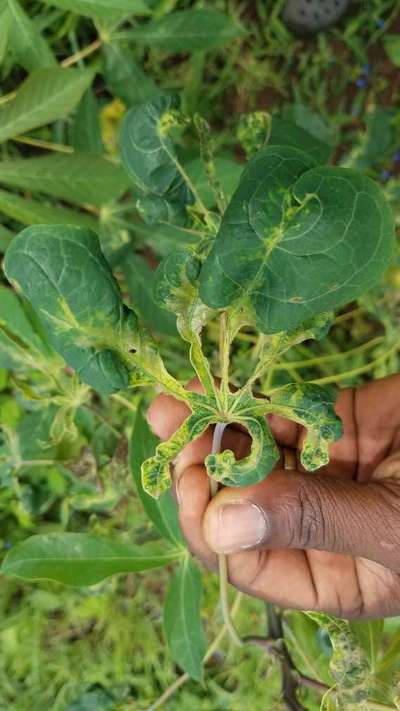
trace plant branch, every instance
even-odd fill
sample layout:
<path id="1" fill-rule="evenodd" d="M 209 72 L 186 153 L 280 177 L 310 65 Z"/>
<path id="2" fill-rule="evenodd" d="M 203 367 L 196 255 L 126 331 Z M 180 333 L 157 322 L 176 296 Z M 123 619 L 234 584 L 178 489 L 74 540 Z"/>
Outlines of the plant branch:
<path id="1" fill-rule="evenodd" d="M 90 44 L 72 55 L 61 62 L 61 67 L 65 68 L 77 63 L 82 59 L 92 54 L 100 48 L 102 44 L 102 40 L 99 38 Z"/>
<path id="2" fill-rule="evenodd" d="M 233 623 L 231 613 L 229 606 L 228 591 L 228 578 L 227 559 L 225 554 L 218 554 L 219 577 L 220 591 L 220 598 L 223 620 L 232 641 L 236 646 L 241 646 L 243 643 Z M 216 454 L 221 451 L 221 446 L 223 433 L 227 425 L 226 423 L 218 423 L 215 427 L 213 435 L 212 449 L 211 453 Z M 218 490 L 218 483 L 211 478 L 210 481 L 210 492 L 212 497 L 215 496 Z"/>

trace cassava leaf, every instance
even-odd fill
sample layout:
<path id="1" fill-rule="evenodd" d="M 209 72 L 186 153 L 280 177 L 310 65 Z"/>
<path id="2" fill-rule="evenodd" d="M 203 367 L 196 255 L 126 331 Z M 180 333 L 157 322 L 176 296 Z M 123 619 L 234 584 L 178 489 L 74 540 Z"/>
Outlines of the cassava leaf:
<path id="1" fill-rule="evenodd" d="M 321 386 L 312 383 L 288 384 L 270 395 L 270 401 L 273 412 L 293 421 L 300 423 L 307 429 L 307 435 L 304 441 L 301 456 L 301 463 L 308 471 L 313 471 L 328 463 L 329 459 L 329 447 L 331 443 L 339 439 L 342 435 L 342 426 L 340 418 L 336 414 L 334 408 L 337 392 L 333 386 Z"/>
<path id="2" fill-rule="evenodd" d="M 166 639 L 174 661 L 193 678 L 199 681 L 203 678 L 203 658 L 206 650 L 205 639 L 202 627 L 200 613 L 202 586 L 201 576 L 197 567 L 189 555 L 186 555 L 170 583 L 167 591 L 167 595 L 164 607 L 164 627 Z"/>
<path id="3" fill-rule="evenodd" d="M 144 417 L 141 409 L 139 409 L 135 418 L 130 443 L 130 466 L 138 494 L 148 517 L 162 536 L 176 545 L 184 546 L 184 541 L 179 524 L 176 504 L 170 491 L 166 491 L 157 501 L 144 491 L 141 478 L 141 465 L 145 460 L 153 455 L 159 440 L 151 431 Z"/>
<path id="4" fill-rule="evenodd" d="M 153 293 L 153 289 L 155 276 L 155 271 L 151 269 L 144 258 L 140 255 L 130 253 L 121 263 L 121 268 L 124 274 L 127 287 L 136 311 L 142 319 L 144 323 L 150 330 L 161 334 L 176 335 L 177 333 L 175 322 L 176 318 L 170 314 L 166 314 L 155 301 Z"/>
<path id="5" fill-rule="evenodd" d="M 83 153 L 47 155 L 43 157 L 9 160 L 5 160 L 0 163 L 0 183 L 20 189 L 47 194 L 80 205 L 87 203 L 100 207 L 105 204 L 119 198 L 128 187 L 129 181 L 123 170 L 118 166 L 99 156 Z M 55 208 L 53 222 L 57 222 L 56 215 L 59 208 Z"/>
<path id="6" fill-rule="evenodd" d="M 70 143 L 76 151 L 79 151 L 85 154 L 102 155 L 103 149 L 98 103 L 93 90 L 90 86 L 82 97 L 75 112 L 69 132 Z"/>
<path id="7" fill-rule="evenodd" d="M 11 21 L 9 40 L 11 52 L 18 64 L 28 71 L 32 71 L 39 68 L 56 65 L 56 60 L 49 46 L 42 33 L 38 31 L 34 22 L 27 14 L 18 0 L 7 0 Z"/>
<path id="8" fill-rule="evenodd" d="M 209 363 L 204 357 L 201 342 L 201 332 L 208 319 L 212 316 L 213 312 L 199 300 L 197 279 L 200 268 L 200 259 L 189 250 L 175 250 L 163 260 L 156 272 L 154 282 L 154 297 L 159 306 L 168 310 L 176 315 L 176 319 L 178 331 L 182 338 L 190 344 L 190 360 L 208 396 L 213 397 L 214 393 L 214 382 Z"/>
<path id="9" fill-rule="evenodd" d="M 89 229 L 95 229 L 97 226 L 97 221 L 89 213 L 82 211 L 76 211 L 44 203 L 43 201 L 28 199 L 7 191 L 0 190 L 0 212 L 13 219 L 23 224 L 29 225 L 42 224 L 51 224 L 55 223 L 59 224 L 83 226 Z"/>
<path id="10" fill-rule="evenodd" d="M 204 264 L 200 277 L 200 296 L 206 305 L 216 308 L 244 309 L 250 323 L 255 323 L 260 332 L 271 333 L 293 329 L 320 312 L 332 310 L 355 298 L 378 281 L 392 256 L 394 228 L 392 214 L 379 187 L 367 177 L 343 168 L 316 166 L 308 155 L 294 148 L 275 146 L 260 150 L 249 163 L 225 213 L 213 249 Z"/>
<path id="11" fill-rule="evenodd" d="M 24 294 L 31 303 L 46 327 L 50 343 L 77 372 L 81 379 L 101 392 L 110 393 L 129 386 L 129 372 L 122 356 L 130 349 L 130 339 L 136 331 L 136 315 L 123 304 L 118 286 L 101 251 L 97 235 L 86 229 L 55 225 L 32 227 L 23 230 L 11 243 L 5 258 L 5 271 L 7 276 Z"/>
<path id="12" fill-rule="evenodd" d="M 29 361 L 32 368 L 35 361 L 34 360 L 33 353 L 48 355 L 49 351 L 39 336 L 30 320 L 19 299 L 12 290 L 4 286 L 0 286 L 0 367 L 10 368 L 18 370 L 21 367 L 27 367 L 28 361 L 26 349 L 34 350 Z"/>
<path id="13" fill-rule="evenodd" d="M 162 18 L 150 21 L 131 30 L 126 36 L 138 43 L 170 52 L 180 52 L 209 49 L 221 46 L 226 43 L 244 35 L 244 29 L 225 14 L 213 9 L 201 8 L 197 9 L 181 10 L 167 14 Z"/>
<path id="14" fill-rule="evenodd" d="M 196 412 L 189 416 L 172 436 L 169 440 L 162 442 L 157 446 L 155 455 L 144 461 L 141 468 L 143 489 L 152 497 L 157 498 L 169 488 L 171 483 L 170 466 L 176 456 L 178 455 L 185 445 L 197 438 L 202 434 L 213 421 L 212 415 L 208 409 L 202 408 L 200 403 L 196 408 Z"/>
<path id="15" fill-rule="evenodd" d="M 16 137 L 25 132 L 49 123 L 64 116 L 78 103 L 81 97 L 90 84 L 93 78 L 93 72 L 89 70 L 81 70 L 57 67 L 48 67 L 34 70 L 18 89 L 15 97 L 0 109 L 0 142 Z"/>
<path id="16" fill-rule="evenodd" d="M 323 164 L 328 161 L 332 150 L 331 146 L 318 139 L 306 130 L 292 122 L 278 116 L 274 115 L 272 119 L 271 132 L 268 141 L 268 145 L 291 146 L 302 150 L 315 159 L 318 163 Z"/>
<path id="17" fill-rule="evenodd" d="M 110 3 L 109 0 L 44 0 L 47 4 L 52 5 L 64 10 L 73 12 L 82 15 L 97 18 L 103 20 L 114 20 L 135 14 L 140 15 L 148 15 L 149 9 L 145 0 L 113 0 Z"/>
<path id="18" fill-rule="evenodd" d="M 134 60 L 133 51 L 116 44 L 108 44 L 103 47 L 104 67 L 103 73 L 107 86 L 112 93 L 123 101 L 128 107 L 137 106 L 154 98 L 160 91 L 151 78 L 146 75 Z"/>
<path id="19" fill-rule="evenodd" d="M 153 544 L 136 546 L 81 533 L 57 533 L 48 535 L 36 535 L 15 546 L 8 554 L 3 562 L 1 569 L 2 574 L 15 576 L 26 580 L 49 579 L 68 585 L 77 586 L 93 585 L 112 575 L 140 571 L 167 565 L 180 557 L 182 553 L 167 550 Z"/>
<path id="20" fill-rule="evenodd" d="M 120 137 L 121 158 L 126 171 L 136 186 L 142 191 L 144 196 L 141 202 L 141 209 L 148 221 L 157 222 L 167 221 L 174 222 L 181 214 L 185 215 L 185 206 L 193 202 L 193 198 L 178 168 L 173 144 L 168 132 L 176 122 L 176 117 L 180 104 L 179 98 L 174 95 L 160 95 L 155 99 L 130 110 L 123 121 Z"/>
<path id="21" fill-rule="evenodd" d="M 217 454 L 210 454 L 205 458 L 205 463 L 208 474 L 214 479 L 227 486 L 243 486 L 255 484 L 263 480 L 273 469 L 279 459 L 279 452 L 265 417 L 258 417 L 250 416 L 238 416 L 235 421 L 243 425 L 251 435 L 251 450 L 249 455 L 238 461 L 231 450 L 227 449 Z"/>

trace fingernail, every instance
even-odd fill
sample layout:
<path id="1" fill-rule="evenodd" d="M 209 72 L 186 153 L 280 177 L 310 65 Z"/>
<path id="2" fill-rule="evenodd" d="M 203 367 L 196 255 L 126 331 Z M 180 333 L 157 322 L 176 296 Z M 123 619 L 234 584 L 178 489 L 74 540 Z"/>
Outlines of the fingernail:
<path id="1" fill-rule="evenodd" d="M 218 508 L 210 522 L 209 535 L 209 542 L 212 548 L 217 552 L 224 553 L 228 553 L 253 547 L 259 544 L 267 534 L 270 526 L 267 516 L 260 507 L 250 501 L 241 500 L 232 502 Z"/>

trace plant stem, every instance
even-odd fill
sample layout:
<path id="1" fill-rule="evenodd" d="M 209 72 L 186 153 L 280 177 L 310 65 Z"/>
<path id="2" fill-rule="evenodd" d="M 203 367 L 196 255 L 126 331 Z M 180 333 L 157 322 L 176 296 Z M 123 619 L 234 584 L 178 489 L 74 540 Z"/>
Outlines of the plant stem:
<path id="1" fill-rule="evenodd" d="M 61 66 L 64 68 L 68 67 L 78 62 L 82 59 L 90 55 L 96 51 L 100 48 L 102 44 L 102 40 L 99 38 L 89 45 L 80 50 L 72 55 L 61 62 Z"/>
<path id="2" fill-rule="evenodd" d="M 113 394 L 111 397 L 122 405 L 136 414 L 137 412 L 137 407 L 132 403 L 122 396 L 118 394 Z"/>
<path id="3" fill-rule="evenodd" d="M 227 559 L 225 554 L 218 554 L 219 577 L 220 591 L 220 598 L 223 620 L 232 641 L 237 646 L 242 646 L 243 643 L 233 623 L 229 606 L 228 591 L 228 578 Z M 212 448 L 211 454 L 216 454 L 220 452 L 221 448 L 223 433 L 228 423 L 218 423 L 215 427 L 213 435 Z M 210 481 L 210 492 L 212 497 L 215 496 L 218 490 L 218 483 L 211 478 Z"/>
<path id="4" fill-rule="evenodd" d="M 146 711 L 155 711 L 171 698 L 176 691 L 188 681 L 191 679 L 188 673 L 184 673 L 173 682 L 154 703 Z M 207 650 L 203 660 L 203 665 L 207 662 L 218 648 L 225 635 L 227 634 L 228 630 L 225 623 L 221 628 L 219 633 L 210 645 Z M 233 618 L 238 611 L 243 595 L 239 592 L 236 596 L 235 600 L 232 606 L 231 614 Z"/>
<path id="5" fill-rule="evenodd" d="M 229 365 L 230 347 L 231 343 L 227 321 L 226 314 L 222 312 L 220 322 L 220 358 L 221 380 L 220 390 L 223 409 L 227 409 L 228 405 L 229 387 Z"/>
<path id="6" fill-rule="evenodd" d="M 378 345 L 384 341 L 384 336 L 379 336 L 361 345 L 347 351 L 325 355 L 317 356 L 313 358 L 296 361 L 289 361 L 281 363 L 277 363 L 274 367 L 275 370 L 291 370 L 294 368 L 306 368 L 317 365 L 321 363 L 325 363 L 352 356 L 363 352 Z"/>
<path id="7" fill-rule="evenodd" d="M 69 146 L 46 141 L 45 140 L 32 138 L 28 136 L 21 136 L 11 139 L 15 142 L 24 144 L 57 152 L 70 154 L 74 153 L 74 149 Z"/>

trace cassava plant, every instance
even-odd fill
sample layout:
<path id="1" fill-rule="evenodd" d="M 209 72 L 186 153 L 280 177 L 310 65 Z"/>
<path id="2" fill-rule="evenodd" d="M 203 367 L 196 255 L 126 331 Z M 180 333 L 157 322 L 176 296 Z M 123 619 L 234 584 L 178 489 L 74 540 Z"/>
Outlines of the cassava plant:
<path id="1" fill-rule="evenodd" d="M 176 315 L 178 335 L 188 344 L 190 362 L 201 385 L 201 392 L 191 392 L 167 370 L 155 339 L 144 329 L 134 310 L 123 302 L 120 288 L 102 251 L 98 237 L 89 229 L 61 225 L 28 227 L 15 237 L 7 251 L 4 267 L 6 276 L 30 305 L 42 328 L 43 343 L 37 340 L 37 363 L 52 362 L 53 374 L 65 395 L 59 395 L 58 407 L 73 431 L 74 412 L 92 388 L 105 397 L 138 386 L 156 385 L 188 406 L 190 414 L 174 435 L 141 464 L 143 489 L 152 497 L 159 498 L 171 485 L 171 464 L 184 447 L 214 425 L 213 450 L 205 459 L 212 494 L 219 485 L 240 486 L 258 483 L 272 471 L 280 456 L 266 417 L 276 413 L 307 428 L 301 455 L 301 464 L 311 472 L 328 463 L 330 444 L 341 436 L 341 422 L 335 412 L 336 388 L 307 382 L 285 384 L 259 396 L 256 385 L 289 348 L 306 340 L 324 338 L 332 322 L 334 310 L 353 300 L 376 284 L 392 258 L 394 227 L 391 212 L 379 187 L 369 178 L 353 170 L 325 165 L 329 152 L 322 143 L 302 129 L 281 119 L 265 120 L 261 114 L 241 126 L 241 134 L 249 159 L 233 195 L 228 203 L 216 172 L 209 128 L 201 117 L 183 115 L 176 96 L 161 94 L 152 101 L 128 111 L 119 137 L 122 161 L 136 191 L 138 212 L 147 224 L 168 223 L 197 238 L 172 251 L 157 268 L 154 297 L 158 305 Z M 152 550 L 146 554 L 114 542 L 99 542 L 79 534 L 70 534 L 71 561 L 56 570 L 50 566 L 62 544 L 56 535 L 17 546 L 4 561 L 3 572 L 31 571 L 31 577 L 51 577 L 66 582 L 90 584 L 112 573 L 146 568 L 182 558 L 182 542 L 172 549 Z M 234 390 L 230 385 L 230 358 L 239 332 L 250 329 L 258 335 L 258 359 L 249 378 Z M 214 200 L 205 204 L 177 151 L 184 130 L 198 135 L 201 156 Z M 220 451 L 223 429 L 230 424 L 243 425 L 252 440 L 249 455 L 238 461 L 231 450 Z M 215 372 L 205 353 L 202 332 L 209 323 L 219 328 L 219 369 Z M 180 589 L 196 588 L 196 574 L 186 553 L 169 604 Z M 199 679 L 204 647 L 199 634 L 197 650 L 183 668 Z M 227 624 L 237 640 L 226 605 L 226 562 L 221 555 L 220 566 L 223 606 Z M 16 345 L 25 338 L 21 335 L 2 334 Z M 169 640 L 174 648 L 174 629 L 169 625 Z M 179 659 L 179 638 L 175 645 L 175 657 Z M 179 535 L 167 537 L 176 544 Z M 66 372 L 59 355 L 69 367 Z"/>

